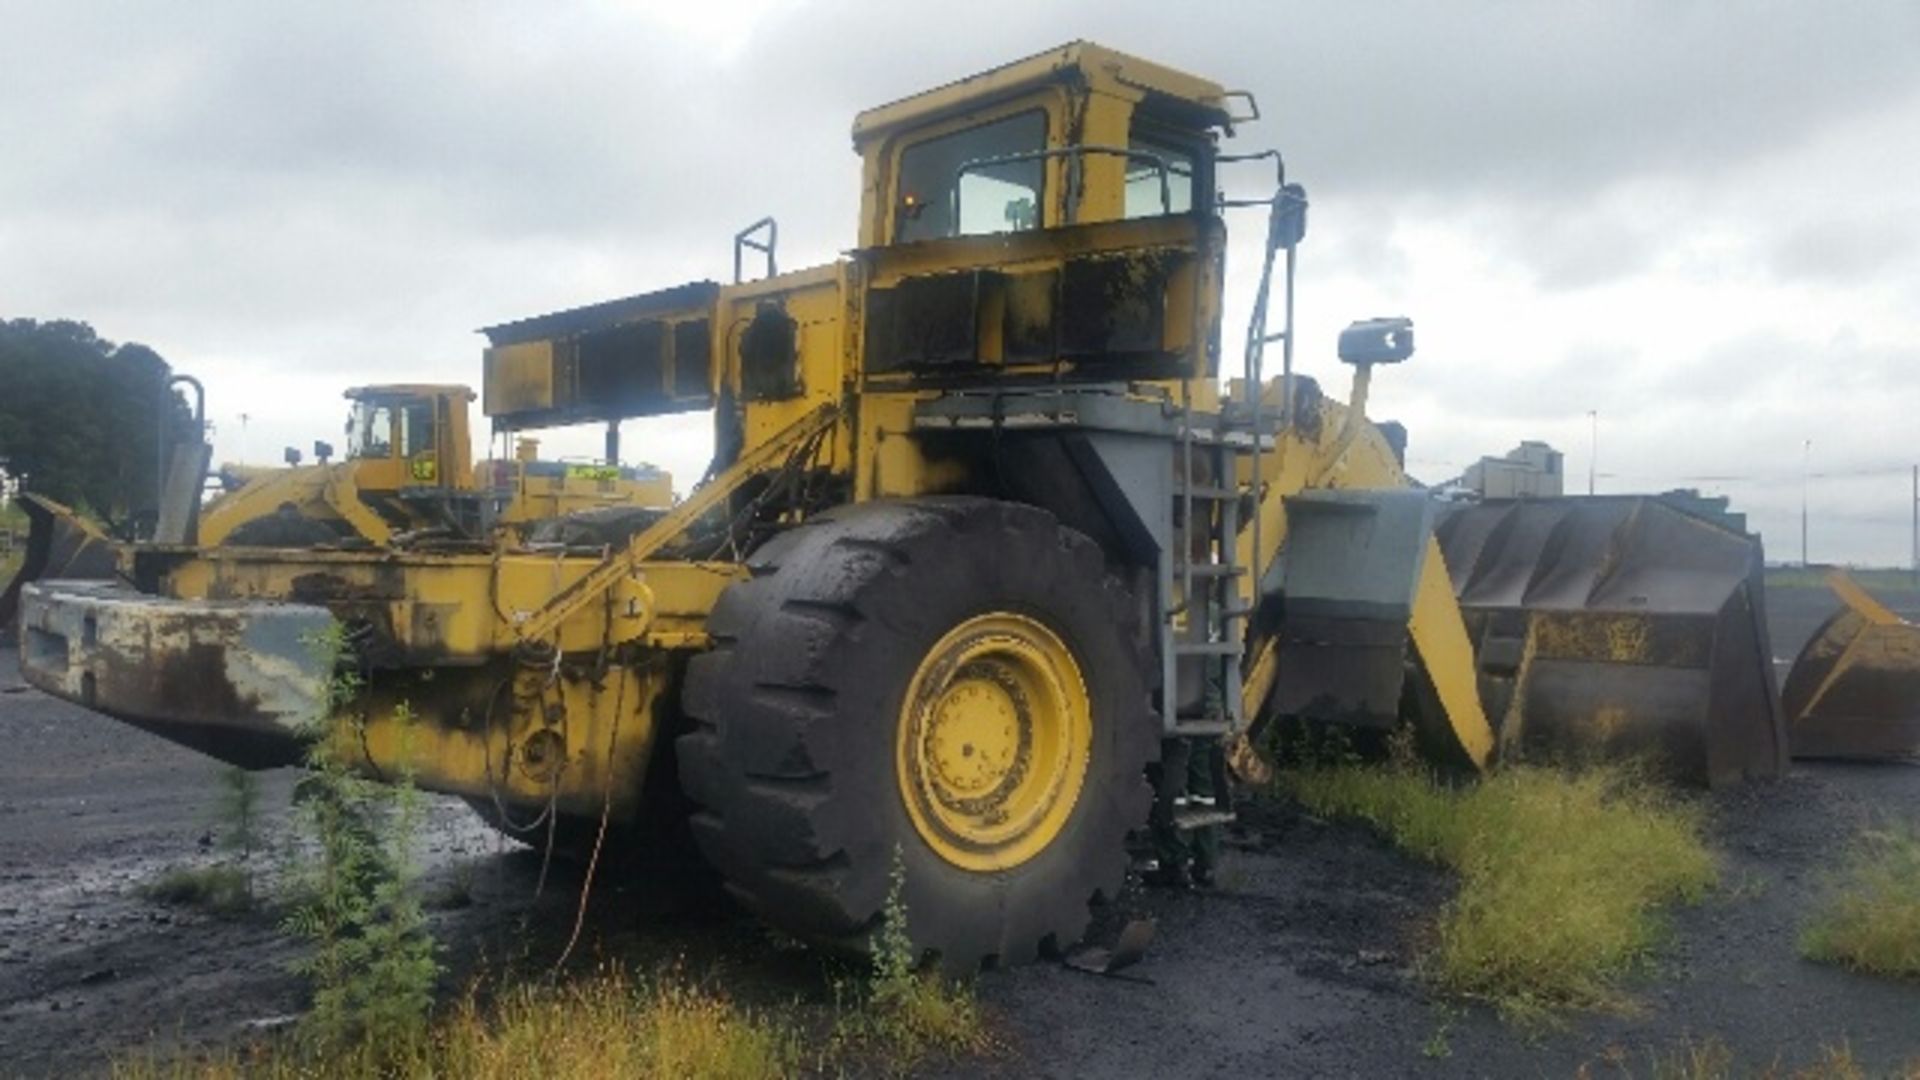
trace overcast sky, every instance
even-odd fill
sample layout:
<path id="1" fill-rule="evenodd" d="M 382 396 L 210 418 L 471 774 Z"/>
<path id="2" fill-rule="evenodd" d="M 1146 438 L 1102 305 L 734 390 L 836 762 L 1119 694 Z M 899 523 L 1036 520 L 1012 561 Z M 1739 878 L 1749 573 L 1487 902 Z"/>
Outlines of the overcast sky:
<path id="1" fill-rule="evenodd" d="M 847 130 L 857 110 L 1081 36 L 1255 92 L 1267 119 L 1244 128 L 1232 149 L 1281 148 L 1314 200 L 1299 289 L 1301 366 L 1344 396 L 1333 336 L 1352 317 L 1406 313 L 1417 320 L 1419 355 L 1375 380 L 1372 414 L 1408 424 L 1412 472 L 1436 480 L 1529 437 L 1564 449 L 1573 488 L 1585 490 L 1595 409 L 1601 492 L 1693 486 L 1731 496 L 1764 533 L 1772 559 L 1798 559 L 1802 473 L 1811 471 L 1812 559 L 1904 564 L 1909 557 L 1910 468 L 1920 457 L 1920 3 L 1878 3 L 1185 3 L 646 2 L 351 4 L 0 2 L 0 317 L 82 318 L 111 340 L 144 342 L 208 383 L 220 457 L 260 462 L 339 431 L 346 385 L 395 380 L 479 381 L 480 325 L 729 273 L 731 233 L 766 213 L 779 217 L 784 267 L 827 261 L 855 241 L 858 171 Z M 703 419 L 628 424 L 626 452 L 697 478 L 710 447 Z M 1243 318 L 1259 222 L 1235 218 L 1231 318 Z M 551 445 L 591 454 L 599 436 L 582 431 Z"/>

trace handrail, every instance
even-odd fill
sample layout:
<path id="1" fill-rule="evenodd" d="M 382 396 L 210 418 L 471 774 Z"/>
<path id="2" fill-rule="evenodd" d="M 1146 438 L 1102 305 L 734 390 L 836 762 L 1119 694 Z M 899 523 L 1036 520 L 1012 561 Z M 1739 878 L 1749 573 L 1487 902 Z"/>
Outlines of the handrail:
<path id="1" fill-rule="evenodd" d="M 777 270 L 776 253 L 778 237 L 778 222 L 771 216 L 761 218 L 734 235 L 734 284 L 743 283 L 743 255 L 745 248 L 761 252 L 765 255 L 765 278 L 776 277 Z M 767 234 L 764 242 L 754 239 L 755 234 L 763 231 Z"/>
<path id="2" fill-rule="evenodd" d="M 1249 422 L 1253 430 L 1252 473 L 1255 498 L 1258 504 L 1263 480 L 1263 442 L 1266 437 L 1264 417 L 1264 351 L 1267 344 L 1277 338 L 1281 342 L 1283 359 L 1281 410 L 1275 435 L 1286 433 L 1293 423 L 1294 288 L 1298 245 L 1304 234 L 1307 200 L 1303 187 L 1284 182 L 1284 163 L 1279 164 L 1281 182 L 1270 199 L 1232 202 L 1223 199 L 1220 205 L 1269 205 L 1269 215 L 1260 280 L 1246 336 L 1243 377 L 1250 404 Z M 1285 250 L 1283 330 L 1274 335 L 1267 332 L 1270 295 L 1276 253 Z M 1252 547 L 1255 563 L 1261 558 L 1262 532 L 1261 515 L 1256 508 L 1252 524 Z M 1280 162 L 1277 151 L 1237 156 L 1236 160 L 1255 160 L 1271 155 Z M 1284 452 L 1276 438 L 1276 454 Z"/>

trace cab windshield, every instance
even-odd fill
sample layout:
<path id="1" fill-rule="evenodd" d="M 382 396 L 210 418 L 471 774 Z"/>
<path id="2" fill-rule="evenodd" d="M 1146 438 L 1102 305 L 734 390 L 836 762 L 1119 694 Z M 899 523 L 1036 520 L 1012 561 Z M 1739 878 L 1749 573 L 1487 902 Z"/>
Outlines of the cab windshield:
<path id="1" fill-rule="evenodd" d="M 393 444 L 394 410 L 387 404 L 360 400 L 352 406 L 347 423 L 348 458 L 386 458 L 392 456 Z"/>
<path id="2" fill-rule="evenodd" d="M 1037 229 L 1044 178 L 1044 163 L 1032 156 L 1046 146 L 1046 113 L 1036 109 L 919 142 L 901 153 L 894 232 L 895 242 Z"/>

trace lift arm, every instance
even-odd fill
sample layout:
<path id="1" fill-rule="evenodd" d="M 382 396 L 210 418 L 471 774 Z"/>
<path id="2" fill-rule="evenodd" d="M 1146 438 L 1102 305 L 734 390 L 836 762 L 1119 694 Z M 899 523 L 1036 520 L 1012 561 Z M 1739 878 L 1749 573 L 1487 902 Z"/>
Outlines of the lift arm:
<path id="1" fill-rule="evenodd" d="M 523 640 L 539 640 L 552 634 L 561 624 L 734 493 L 746 481 L 772 467 L 798 447 L 828 429 L 838 416 L 838 406 L 827 403 L 742 455 L 733 465 L 702 487 L 651 526 L 635 535 L 624 548 L 610 554 L 597 566 L 519 624 L 518 635 Z"/>

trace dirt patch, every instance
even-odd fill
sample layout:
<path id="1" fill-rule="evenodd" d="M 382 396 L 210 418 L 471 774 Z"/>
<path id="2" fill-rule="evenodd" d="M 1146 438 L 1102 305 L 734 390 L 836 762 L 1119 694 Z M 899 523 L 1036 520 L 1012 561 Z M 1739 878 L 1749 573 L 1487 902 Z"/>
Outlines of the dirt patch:
<path id="1" fill-rule="evenodd" d="M 301 985 L 285 968 L 297 952 L 270 908 L 229 920 L 140 898 L 136 890 L 172 866 L 205 864 L 216 858 L 210 815 L 222 766 L 142 732 L 19 686 L 14 658 L 0 658 L 0 881 L 0 1072 L 9 1076 L 103 1071 L 113 1055 L 146 1046 L 183 1046 L 228 1041 L 281 1022 L 305 1006 Z M 429 916 L 444 948 L 445 992 L 460 993 L 474 978 L 509 970 L 543 972 L 563 950 L 581 892 L 578 871 L 556 861 L 537 900 L 542 861 L 537 852 L 499 840 L 459 800 L 431 798 L 426 832 L 424 890 L 443 904 Z M 573 967 L 585 970 L 609 957 L 716 978 L 750 1000 L 829 999 L 828 981 L 844 970 L 796 947 L 776 949 L 766 931 L 704 890 L 691 891 L 670 880 L 596 884 Z M 261 803 L 269 831 L 284 830 L 293 770 L 264 772 Z"/>
<path id="2" fill-rule="evenodd" d="M 1049 963 L 984 976 L 979 991 L 1008 1048 L 996 1056 L 947 1066 L 951 1075 L 1563 1075 L 1624 1061 L 1637 1076 L 1686 1039 L 1722 1038 L 1746 1067 L 1806 1063 L 1844 1039 L 1864 1066 L 1883 1071 L 1920 1054 L 1920 986 L 1867 978 L 1800 960 L 1795 941 L 1825 869 L 1851 831 L 1886 814 L 1920 822 L 1920 768 L 1821 766 L 1710 798 L 1716 845 L 1725 858 L 1724 885 L 1706 904 L 1679 912 L 1657 961 L 1631 988 L 1644 1007 L 1634 1016 L 1575 1016 L 1564 1029 L 1520 1033 L 1485 1009 L 1434 1000 L 1412 970 L 1422 935 L 1452 887 L 1444 871 L 1404 858 L 1361 827 L 1316 821 L 1283 801 L 1250 806 L 1230 838 L 1218 891 L 1175 894 L 1130 890 L 1099 919 L 1109 937 L 1130 917 L 1153 917 L 1159 930 L 1149 956 L 1123 980 L 1089 976 Z M 114 1053 L 141 1046 L 230 1040 L 303 1007 L 299 983 L 284 972 L 293 950 L 267 913 L 226 921 L 138 899 L 134 888 L 169 865 L 209 859 L 207 809 L 214 801 L 219 766 L 136 730 L 31 692 L 4 693 L 18 682 L 10 655 L 0 667 L 0 951 L 0 1057 L 8 1074 L 98 1072 Z M 783 941 L 705 894 L 646 880 L 596 886 L 577 964 L 588 968 L 605 956 L 716 980 L 750 1004 L 825 1003 L 848 968 Z M 432 913 L 449 968 L 445 987 L 455 992 L 477 973 L 544 969 L 559 953 L 574 914 L 580 881 L 558 865 L 537 902 L 538 854 L 502 847 L 455 801 L 434 801 L 427 889 L 469 894 L 472 903 Z M 292 775 L 268 773 L 263 804 L 282 809 Z"/>
<path id="3" fill-rule="evenodd" d="M 1159 921 L 1157 946 L 1129 981 L 1103 980 L 1048 966 L 1003 973 L 983 983 L 983 994 L 1015 1035 L 1019 1058 L 958 1070 L 967 1075 L 1572 1075 L 1583 1065 L 1649 1075 L 1653 1056 L 1711 1036 L 1727 1042 L 1743 1067 L 1811 1064 L 1825 1046 L 1847 1045 L 1868 1070 L 1890 1070 L 1920 1055 L 1920 986 L 1857 976 L 1799 959 L 1795 941 L 1838 839 L 1885 814 L 1920 820 L 1920 768 L 1823 766 L 1801 769 L 1780 783 L 1751 786 L 1710 799 L 1715 843 L 1724 860 L 1724 884 L 1706 902 L 1673 914 L 1670 939 L 1630 989 L 1640 1006 L 1630 1015 L 1574 1015 L 1559 1027 L 1518 1030 L 1481 1005 L 1433 999 L 1412 970 L 1421 934 L 1451 890 L 1443 871 L 1405 859 L 1356 825 L 1317 823 L 1286 803 L 1268 803 L 1251 814 L 1260 827 L 1237 838 L 1217 893 L 1128 895 L 1120 906 Z"/>

